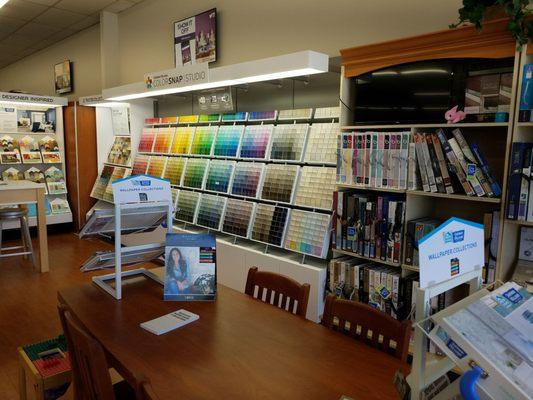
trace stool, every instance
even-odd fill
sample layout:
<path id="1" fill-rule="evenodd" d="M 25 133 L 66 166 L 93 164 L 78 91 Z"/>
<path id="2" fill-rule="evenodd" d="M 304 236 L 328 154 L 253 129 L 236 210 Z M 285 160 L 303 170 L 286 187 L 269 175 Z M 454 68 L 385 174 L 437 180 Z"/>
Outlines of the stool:
<path id="1" fill-rule="evenodd" d="M 27 209 L 21 207 L 11 208 L 0 209 L 0 258 L 24 255 L 23 256 L 29 255 L 31 262 L 35 267 L 35 261 L 29 228 L 28 219 L 28 214 Z M 2 247 L 2 234 L 3 224 L 10 221 L 16 221 L 19 221 L 21 230 L 22 246 Z M 23 252 L 11 252 L 4 254 L 2 252 L 9 251 L 18 250 L 23 248 Z"/>

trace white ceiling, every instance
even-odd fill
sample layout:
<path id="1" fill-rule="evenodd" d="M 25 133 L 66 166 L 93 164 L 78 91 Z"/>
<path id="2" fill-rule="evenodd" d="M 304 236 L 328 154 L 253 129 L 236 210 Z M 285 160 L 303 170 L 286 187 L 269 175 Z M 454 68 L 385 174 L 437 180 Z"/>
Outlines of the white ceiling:
<path id="1" fill-rule="evenodd" d="M 99 22 L 99 13 L 103 10 L 119 13 L 144 0 L 9 0 L 7 4 L 0 8 L 0 68 L 4 67 L 66 38 Z"/>

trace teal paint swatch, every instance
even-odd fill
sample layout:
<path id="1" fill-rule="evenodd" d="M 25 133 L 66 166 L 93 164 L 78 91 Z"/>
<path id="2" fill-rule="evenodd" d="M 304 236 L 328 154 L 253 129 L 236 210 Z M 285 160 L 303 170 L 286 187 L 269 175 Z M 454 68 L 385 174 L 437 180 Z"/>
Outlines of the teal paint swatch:
<path id="1" fill-rule="evenodd" d="M 222 115 L 222 121 L 225 122 L 233 122 L 246 121 L 248 114 L 247 112 L 238 112 L 236 113 L 227 113 Z"/>
<path id="2" fill-rule="evenodd" d="M 223 157 L 236 157 L 237 155 L 241 139 L 244 130 L 244 126 L 220 126 L 215 142 L 214 147 L 213 155 Z"/>
<path id="3" fill-rule="evenodd" d="M 227 193 L 229 189 L 230 180 L 234 170 L 235 162 L 229 161 L 217 160 L 213 160 L 210 162 L 206 181 L 205 190 Z"/>

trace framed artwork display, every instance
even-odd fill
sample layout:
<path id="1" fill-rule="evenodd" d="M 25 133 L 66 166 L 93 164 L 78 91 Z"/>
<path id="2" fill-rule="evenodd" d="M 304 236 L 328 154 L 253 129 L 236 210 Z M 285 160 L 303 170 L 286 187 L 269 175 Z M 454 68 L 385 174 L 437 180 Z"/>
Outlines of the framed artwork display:
<path id="1" fill-rule="evenodd" d="M 177 67 L 199 63 L 216 61 L 217 57 L 217 14 L 216 7 L 212 9 L 182 20 L 174 22 L 174 42 L 175 66 Z"/>
<path id="2" fill-rule="evenodd" d="M 69 93 L 73 91 L 72 78 L 72 73 L 71 64 L 70 60 L 66 60 L 60 63 L 54 65 L 54 74 L 55 90 L 57 94 L 62 94 Z"/>

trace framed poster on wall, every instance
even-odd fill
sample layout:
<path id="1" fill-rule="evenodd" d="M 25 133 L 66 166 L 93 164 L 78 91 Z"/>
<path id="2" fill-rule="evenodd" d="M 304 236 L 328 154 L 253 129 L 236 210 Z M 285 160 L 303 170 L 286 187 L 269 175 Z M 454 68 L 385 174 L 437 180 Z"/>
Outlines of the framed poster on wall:
<path id="1" fill-rule="evenodd" d="M 205 62 L 211 62 L 216 61 L 217 53 L 217 14 L 216 7 L 212 9 L 174 23 L 174 41 L 175 63 L 176 67 Z"/>
<path id="2" fill-rule="evenodd" d="M 72 74 L 71 63 L 68 59 L 60 63 L 54 65 L 54 74 L 55 90 L 57 94 L 63 94 L 72 92 Z"/>

